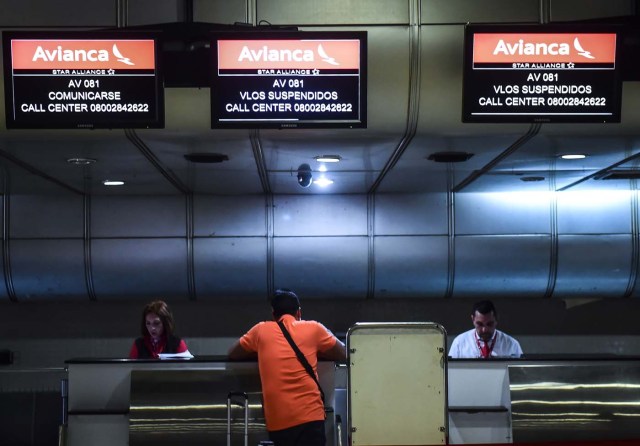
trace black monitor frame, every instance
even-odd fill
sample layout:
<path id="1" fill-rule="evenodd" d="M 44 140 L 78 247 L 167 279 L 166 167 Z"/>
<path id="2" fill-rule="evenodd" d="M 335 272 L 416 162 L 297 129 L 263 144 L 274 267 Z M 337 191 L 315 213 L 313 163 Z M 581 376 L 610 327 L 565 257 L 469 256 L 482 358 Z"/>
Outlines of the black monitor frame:
<path id="1" fill-rule="evenodd" d="M 367 128 L 367 33 L 362 31 L 271 31 L 251 30 L 247 31 L 219 32 L 212 33 L 211 44 L 211 128 L 216 129 L 251 128 L 279 129 L 292 128 Z M 258 74 L 256 70 L 237 70 L 232 74 L 220 75 L 218 63 L 218 42 L 225 40 L 244 40 L 248 41 L 263 40 L 359 40 L 359 66 L 357 78 L 351 73 L 341 79 L 338 70 L 330 71 L 321 66 L 320 75 L 288 74 Z M 316 102 L 312 101 L 299 105 L 288 101 L 290 113 L 274 111 L 274 113 L 257 116 L 257 112 L 253 114 L 249 101 L 242 102 L 240 95 L 244 91 L 248 91 L 258 87 L 266 97 L 273 91 L 267 91 L 270 83 L 277 79 L 295 84 L 297 80 L 317 85 L 309 89 L 313 91 L 329 91 L 330 87 L 339 101 L 329 104 L 326 99 Z M 295 107 L 304 108 L 319 107 L 330 107 L 334 111 L 311 117 L 303 112 L 297 113 Z M 358 107 L 354 114 L 344 118 L 336 115 L 336 110 L 341 110 L 344 105 L 340 100 L 343 96 L 354 98 L 346 100 L 350 107 Z M 253 115 L 246 120 L 238 114 L 232 117 L 233 111 L 222 109 L 231 103 L 235 98 L 237 109 L 248 107 L 246 115 Z M 341 90 L 335 85 L 344 84 Z M 281 104 L 287 101 L 280 99 Z"/>
<path id="2" fill-rule="evenodd" d="M 3 44 L 6 124 L 8 129 L 62 129 L 85 128 L 91 129 L 104 128 L 109 129 L 140 128 L 164 128 L 164 94 L 160 50 L 160 33 L 153 31 L 110 30 L 106 31 L 2 31 Z M 14 74 L 11 42 L 15 40 L 154 40 L 154 57 L 153 80 L 146 81 L 149 70 L 139 70 L 137 79 L 129 75 L 130 81 L 128 86 L 124 73 L 134 73 L 121 70 L 121 77 L 116 69 L 111 75 L 73 74 L 56 75 L 53 69 L 27 70 L 19 87 L 14 80 Z M 48 103 L 51 91 L 59 92 L 67 83 L 64 79 L 71 79 L 90 82 L 102 79 L 102 84 L 91 89 L 95 91 L 105 86 L 111 92 L 116 90 L 121 93 L 117 96 L 111 95 L 111 99 L 86 99 L 85 105 L 69 113 L 55 111 L 55 105 L 50 112 Z M 33 110 L 44 109 L 31 115 L 17 113 L 16 109 L 23 100 L 23 95 Z M 33 79 L 29 75 L 29 71 L 33 71 Z"/>
<path id="3" fill-rule="evenodd" d="M 564 24 L 538 25 L 480 25 L 470 24 L 465 27 L 463 73 L 462 122 L 469 123 L 619 123 L 621 118 L 621 100 L 622 90 L 621 67 L 622 27 L 614 25 Z M 503 33 L 517 35 L 532 33 L 549 34 L 616 34 L 616 42 L 614 67 L 604 69 L 595 65 L 590 69 L 587 62 L 576 70 L 545 68 L 518 69 L 498 64 L 474 71 L 474 36 L 483 33 Z M 526 81 L 527 72 L 553 77 L 564 85 L 577 85 L 582 87 L 561 87 L 570 92 L 566 96 L 556 92 L 552 95 L 536 94 L 535 97 L 542 98 L 535 103 L 531 102 L 530 108 L 516 106 L 510 107 L 500 99 L 523 96 L 522 86 Z M 506 85 L 519 87 L 519 91 L 503 91 Z M 588 96 L 585 92 L 587 84 L 594 94 Z M 567 105 L 562 108 L 548 103 Z M 483 107 L 480 102 L 483 98 L 487 106 Z M 574 90 L 584 94 L 572 94 Z"/>

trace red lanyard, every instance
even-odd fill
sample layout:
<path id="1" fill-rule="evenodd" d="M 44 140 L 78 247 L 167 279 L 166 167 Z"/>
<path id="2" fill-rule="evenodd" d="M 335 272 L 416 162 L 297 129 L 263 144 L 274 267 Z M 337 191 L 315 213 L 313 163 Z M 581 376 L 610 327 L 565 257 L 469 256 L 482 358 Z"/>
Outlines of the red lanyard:
<path id="1" fill-rule="evenodd" d="M 481 346 L 480 340 L 476 333 L 474 333 L 476 340 L 477 346 L 480 352 L 482 358 L 488 358 L 490 357 L 496 342 L 497 336 L 497 331 L 494 335 L 493 339 L 490 341 L 491 343 L 483 341 L 484 346 Z"/>
<path id="2" fill-rule="evenodd" d="M 159 353 L 162 353 L 164 349 L 166 342 L 164 338 L 159 339 L 155 344 L 150 336 L 145 339 L 147 341 L 146 343 L 152 357 L 157 359 L 159 357 Z"/>

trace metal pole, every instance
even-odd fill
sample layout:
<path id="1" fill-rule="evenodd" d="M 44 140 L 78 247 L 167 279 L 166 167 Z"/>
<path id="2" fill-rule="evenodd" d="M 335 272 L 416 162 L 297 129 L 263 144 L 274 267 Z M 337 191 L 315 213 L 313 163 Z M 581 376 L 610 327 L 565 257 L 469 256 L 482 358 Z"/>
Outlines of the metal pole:
<path id="1" fill-rule="evenodd" d="M 59 427 L 58 438 L 58 446 L 66 446 L 67 442 L 67 434 L 68 412 L 68 379 L 62 379 L 61 382 L 62 411 L 62 423 Z"/>
<path id="2" fill-rule="evenodd" d="M 62 424 L 65 425 L 68 423 L 68 379 L 61 379 L 61 387 L 62 409 Z"/>

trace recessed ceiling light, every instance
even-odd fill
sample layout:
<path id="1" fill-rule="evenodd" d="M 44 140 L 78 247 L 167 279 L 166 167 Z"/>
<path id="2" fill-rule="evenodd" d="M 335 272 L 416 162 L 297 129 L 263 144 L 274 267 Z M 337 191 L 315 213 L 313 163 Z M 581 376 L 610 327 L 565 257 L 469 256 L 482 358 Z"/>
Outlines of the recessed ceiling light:
<path id="1" fill-rule="evenodd" d="M 338 155 L 323 155 L 314 157 L 315 158 L 317 162 L 332 163 L 336 163 L 341 161 L 341 157 Z"/>
<path id="2" fill-rule="evenodd" d="M 94 159 L 88 158 L 70 158 L 66 160 L 66 161 L 71 164 L 76 165 L 89 165 L 94 163 L 98 160 Z"/>
<path id="3" fill-rule="evenodd" d="M 103 183 L 103 185 L 108 186 L 120 186 L 125 184 L 124 181 L 118 180 L 104 180 Z"/>
<path id="4" fill-rule="evenodd" d="M 579 159 L 583 159 L 587 157 L 587 155 L 583 154 L 565 154 L 560 156 L 562 159 L 571 160 Z"/>
<path id="5" fill-rule="evenodd" d="M 314 180 L 313 184 L 315 184 L 321 187 L 325 187 L 329 185 L 334 183 L 333 181 L 323 176 L 315 180 Z"/>

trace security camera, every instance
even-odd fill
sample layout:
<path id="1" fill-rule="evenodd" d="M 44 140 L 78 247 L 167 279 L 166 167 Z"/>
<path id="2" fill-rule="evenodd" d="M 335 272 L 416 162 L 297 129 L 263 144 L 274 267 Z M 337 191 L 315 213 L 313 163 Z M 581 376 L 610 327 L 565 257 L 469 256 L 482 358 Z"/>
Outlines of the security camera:
<path id="1" fill-rule="evenodd" d="M 313 182 L 312 177 L 312 171 L 309 164 L 301 164 L 298 168 L 297 175 L 298 183 L 300 186 L 305 188 L 310 186 Z"/>

